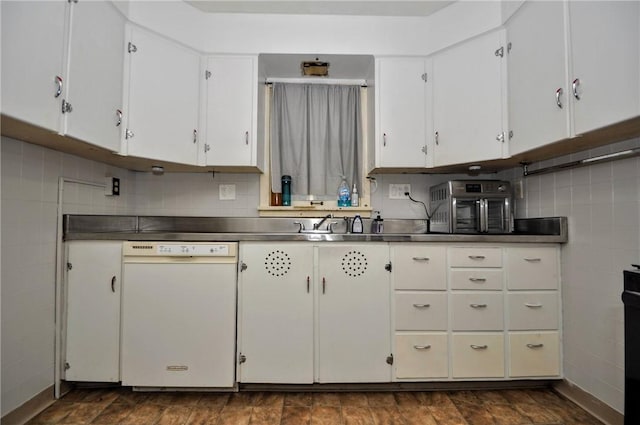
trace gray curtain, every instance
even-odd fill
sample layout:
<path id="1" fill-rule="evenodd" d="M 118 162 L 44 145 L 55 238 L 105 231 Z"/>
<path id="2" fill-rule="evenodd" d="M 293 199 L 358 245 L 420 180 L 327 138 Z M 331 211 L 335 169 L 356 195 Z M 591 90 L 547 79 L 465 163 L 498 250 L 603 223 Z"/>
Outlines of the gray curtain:
<path id="1" fill-rule="evenodd" d="M 343 85 L 305 84 L 274 83 L 273 88 L 271 115 L 271 156 L 272 190 L 281 193 L 281 175 L 292 175 L 292 194 L 294 199 L 308 199 L 310 194 L 316 199 L 335 199 L 342 176 L 346 177 L 351 189 L 355 182 L 361 193 L 360 175 L 362 147 L 360 87 Z"/>

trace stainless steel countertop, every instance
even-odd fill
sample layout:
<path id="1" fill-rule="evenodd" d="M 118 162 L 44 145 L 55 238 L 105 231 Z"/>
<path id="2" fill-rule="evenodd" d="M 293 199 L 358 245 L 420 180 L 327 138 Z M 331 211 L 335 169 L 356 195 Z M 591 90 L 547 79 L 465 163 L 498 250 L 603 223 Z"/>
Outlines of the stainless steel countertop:
<path id="1" fill-rule="evenodd" d="M 427 223 L 423 220 L 411 220 L 385 219 L 385 233 L 381 234 L 364 233 L 360 234 L 346 233 L 347 223 L 341 218 L 334 218 L 329 221 L 337 222 L 334 233 L 297 233 L 298 225 L 293 225 L 295 221 L 303 222 L 306 229 L 311 229 L 320 219 L 193 217 L 119 216 L 91 215 L 64 215 L 64 240 L 73 240 L 193 241 L 301 241 L 324 242 L 482 242 L 496 243 L 566 243 L 568 239 L 566 217 L 557 217 L 516 220 L 514 234 L 455 234 L 425 233 Z M 370 229 L 370 219 L 365 219 L 365 231 Z"/>

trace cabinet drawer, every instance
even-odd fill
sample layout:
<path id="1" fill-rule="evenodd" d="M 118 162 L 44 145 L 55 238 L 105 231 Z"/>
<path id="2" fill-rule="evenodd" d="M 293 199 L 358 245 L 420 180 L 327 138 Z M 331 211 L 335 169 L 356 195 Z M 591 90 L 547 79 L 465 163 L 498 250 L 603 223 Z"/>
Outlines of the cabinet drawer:
<path id="1" fill-rule="evenodd" d="M 395 330 L 446 330 L 448 317 L 447 314 L 447 293 L 399 292 L 395 293 Z"/>
<path id="2" fill-rule="evenodd" d="M 400 379 L 435 378 L 443 378 L 448 377 L 448 339 L 446 334 L 434 334 L 427 333 L 423 334 L 396 334 L 396 357 L 395 362 L 396 378 Z"/>
<path id="3" fill-rule="evenodd" d="M 511 247 L 507 249 L 506 259 L 507 281 L 507 288 L 513 290 L 542 289 L 557 289 L 558 285 L 558 252 L 556 247 Z"/>
<path id="4" fill-rule="evenodd" d="M 511 332 L 509 336 L 510 367 L 509 376 L 514 377 L 556 376 L 560 376 L 560 365 L 559 336 L 558 332 Z"/>
<path id="5" fill-rule="evenodd" d="M 461 330 L 473 331 L 478 330 L 502 330 L 504 327 L 503 320 L 504 310 L 502 293 L 456 293 L 451 295 L 452 315 L 452 328 L 454 331 Z"/>
<path id="6" fill-rule="evenodd" d="M 521 292 L 508 294 L 508 321 L 510 330 L 556 330 L 559 326 L 559 305 L 558 292 Z"/>
<path id="7" fill-rule="evenodd" d="M 405 244 L 401 245 L 393 245 L 392 252 L 393 272 L 392 276 L 395 289 L 421 290 L 446 290 L 446 247 L 442 246 L 434 246 L 419 244 Z"/>
<path id="8" fill-rule="evenodd" d="M 451 267 L 502 267 L 502 249 L 497 247 L 452 247 L 449 251 L 449 262 Z"/>
<path id="9" fill-rule="evenodd" d="M 502 290 L 503 286 L 503 273 L 502 269 L 454 269 L 450 271 L 451 289 L 474 290 Z"/>
<path id="10" fill-rule="evenodd" d="M 452 334 L 452 373 L 454 378 L 491 378 L 504 377 L 504 338 L 502 334 Z"/>

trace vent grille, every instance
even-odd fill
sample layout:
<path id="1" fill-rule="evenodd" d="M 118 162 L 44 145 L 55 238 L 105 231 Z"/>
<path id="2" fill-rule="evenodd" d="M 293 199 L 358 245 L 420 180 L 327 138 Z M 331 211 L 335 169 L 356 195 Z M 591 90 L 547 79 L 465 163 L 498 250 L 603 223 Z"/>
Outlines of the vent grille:
<path id="1" fill-rule="evenodd" d="M 343 256 L 342 263 L 342 268 L 345 274 L 350 277 L 358 277 L 364 275 L 367 270 L 368 266 L 367 258 L 362 252 L 358 251 L 350 251 Z"/>
<path id="2" fill-rule="evenodd" d="M 281 250 L 276 250 L 271 252 L 266 256 L 265 261 L 265 269 L 269 275 L 280 277 L 286 275 L 290 270 L 292 265 L 290 256 L 285 252 Z"/>
<path id="3" fill-rule="evenodd" d="M 131 248 L 134 249 L 148 250 L 152 250 L 154 248 L 153 245 L 131 245 Z"/>

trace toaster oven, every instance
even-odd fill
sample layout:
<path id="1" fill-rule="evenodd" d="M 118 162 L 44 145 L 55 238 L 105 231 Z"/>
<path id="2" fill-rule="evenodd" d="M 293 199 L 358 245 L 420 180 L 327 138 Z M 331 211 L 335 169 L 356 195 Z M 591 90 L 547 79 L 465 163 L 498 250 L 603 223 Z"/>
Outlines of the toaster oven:
<path id="1" fill-rule="evenodd" d="M 512 194 L 510 182 L 495 180 L 452 180 L 430 188 L 431 231 L 449 233 L 511 233 L 513 229 Z"/>

